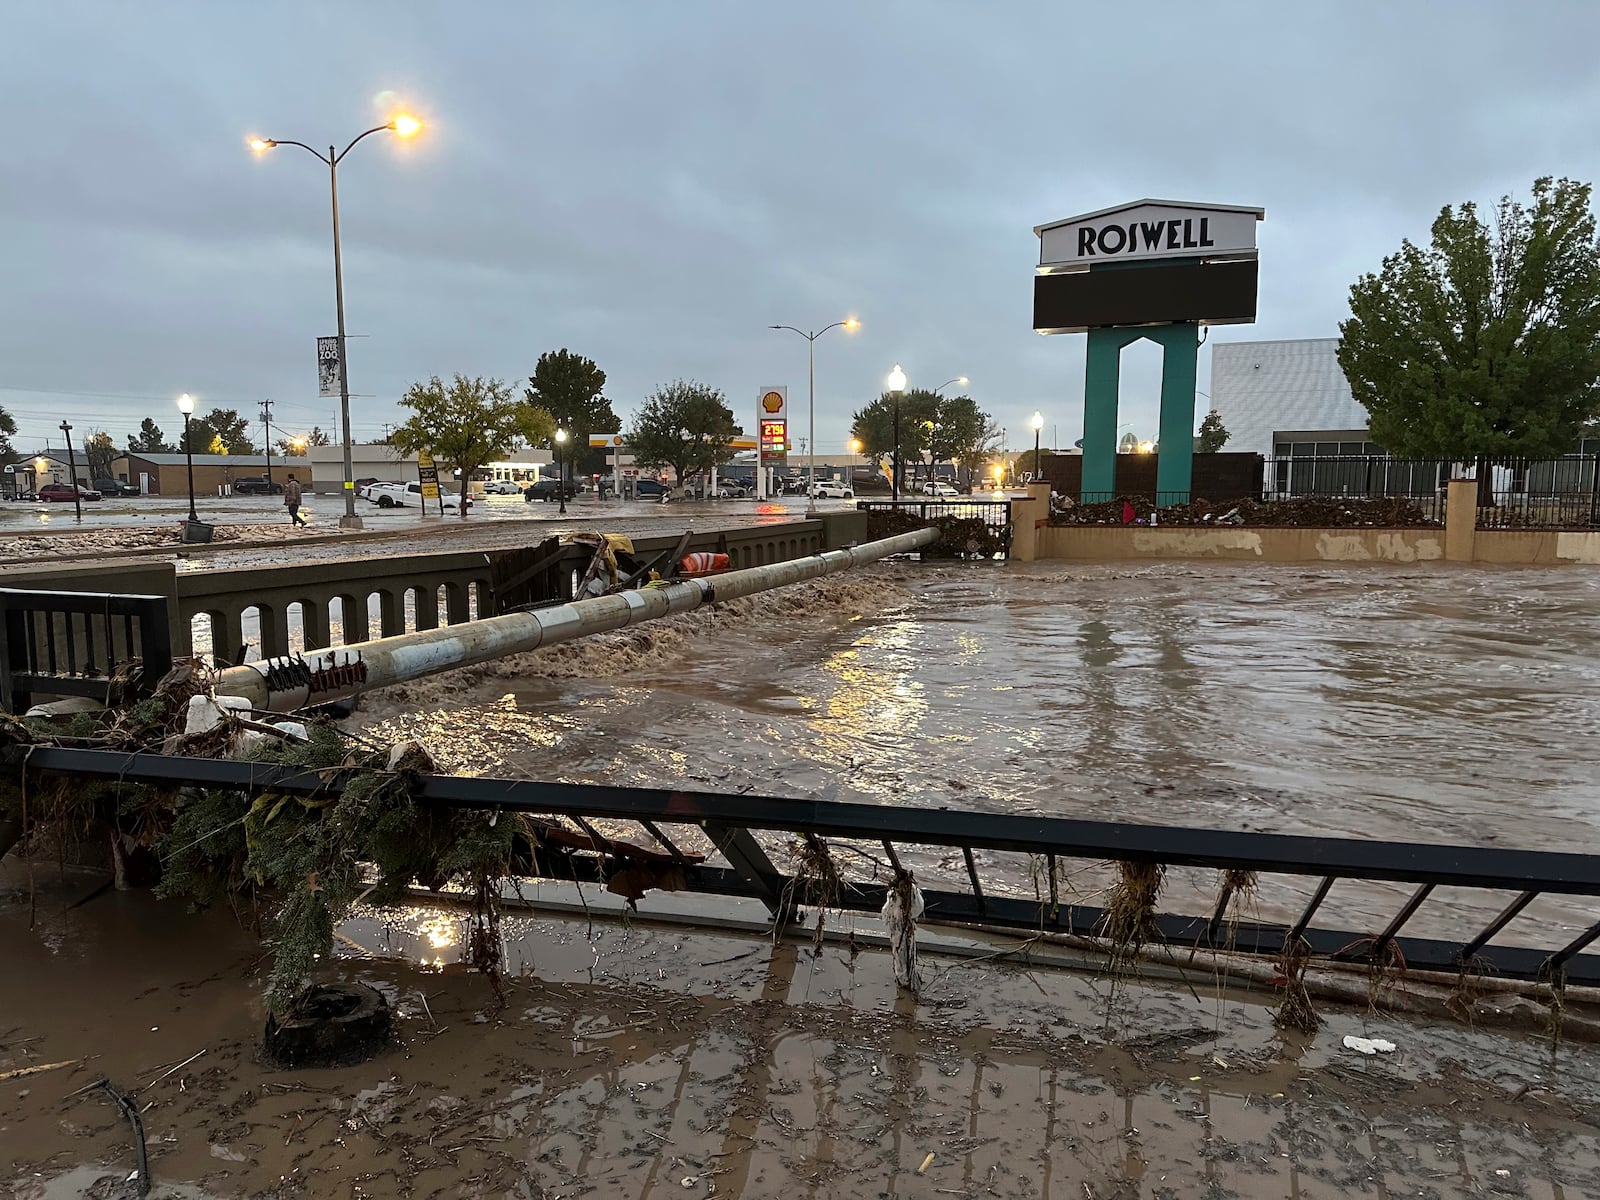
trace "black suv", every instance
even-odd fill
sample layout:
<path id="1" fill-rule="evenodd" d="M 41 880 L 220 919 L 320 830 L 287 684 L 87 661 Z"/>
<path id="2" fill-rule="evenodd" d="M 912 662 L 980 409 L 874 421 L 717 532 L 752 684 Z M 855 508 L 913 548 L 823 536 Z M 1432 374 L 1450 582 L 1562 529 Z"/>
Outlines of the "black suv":
<path id="1" fill-rule="evenodd" d="M 559 499 L 564 490 L 566 499 L 570 500 L 575 498 L 578 492 L 576 483 L 568 480 L 564 486 L 556 478 L 542 477 L 524 489 L 524 497 L 526 501 L 540 500 L 553 502 Z"/>
<path id="2" fill-rule="evenodd" d="M 235 495 L 273 495 L 282 494 L 283 486 L 275 481 L 269 483 L 265 477 L 244 477 L 233 481 L 232 488 Z"/>
<path id="3" fill-rule="evenodd" d="M 102 496 L 137 496 L 142 494 L 138 486 L 110 478 L 94 479 L 92 485 L 93 489 L 101 492 Z"/>

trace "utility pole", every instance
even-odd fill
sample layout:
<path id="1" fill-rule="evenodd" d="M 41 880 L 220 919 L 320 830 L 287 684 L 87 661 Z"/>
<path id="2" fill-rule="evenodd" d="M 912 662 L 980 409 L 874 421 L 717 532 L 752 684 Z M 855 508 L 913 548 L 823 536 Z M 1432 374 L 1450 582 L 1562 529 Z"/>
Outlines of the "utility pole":
<path id="1" fill-rule="evenodd" d="M 77 522 L 81 523 L 82 516 L 81 495 L 76 477 L 75 454 L 72 439 L 72 426 L 64 419 L 60 426 L 65 436 L 69 460 L 69 479 L 72 487 Z"/>
<path id="2" fill-rule="evenodd" d="M 268 487 L 269 496 L 272 490 L 271 434 L 271 409 L 274 402 L 270 399 L 264 399 L 261 403 L 261 418 L 265 431 L 266 479 Z"/>

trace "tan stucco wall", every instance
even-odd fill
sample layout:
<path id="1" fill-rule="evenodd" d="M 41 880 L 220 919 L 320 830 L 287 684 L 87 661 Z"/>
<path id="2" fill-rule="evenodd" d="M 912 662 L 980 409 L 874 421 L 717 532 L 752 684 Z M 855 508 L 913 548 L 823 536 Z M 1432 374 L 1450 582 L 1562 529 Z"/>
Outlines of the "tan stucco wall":
<path id="1" fill-rule="evenodd" d="M 1102 560 L 1212 558 L 1278 562 L 1317 561 L 1360 561 L 1413 562 L 1443 559 L 1443 530 L 1429 529 L 1189 528 L 1151 529 L 1147 528 L 1054 526 L 1039 530 L 1038 557 L 1045 559 L 1095 559 Z"/>
<path id="2" fill-rule="evenodd" d="M 1042 559 L 1110 560 L 1218 558 L 1268 562 L 1425 562 L 1445 559 L 1445 531 L 1437 529 L 1177 528 L 1052 526 L 1038 529 L 1037 556 Z M 1471 544 L 1474 562 L 1510 565 L 1600 564 L 1600 532 L 1520 531 L 1477 530 Z"/>

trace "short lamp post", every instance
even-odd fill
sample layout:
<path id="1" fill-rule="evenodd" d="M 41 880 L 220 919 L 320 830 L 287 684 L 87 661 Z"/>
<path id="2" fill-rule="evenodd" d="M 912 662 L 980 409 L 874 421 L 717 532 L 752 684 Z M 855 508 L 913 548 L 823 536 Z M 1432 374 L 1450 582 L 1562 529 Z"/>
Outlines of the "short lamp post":
<path id="1" fill-rule="evenodd" d="M 184 443 L 186 456 L 189 505 L 189 522 L 199 523 L 195 505 L 195 494 L 192 459 L 191 420 L 194 409 L 194 400 L 190 394 L 184 393 L 177 399 L 178 408 L 184 419 Z"/>
<path id="2" fill-rule="evenodd" d="M 892 499 L 897 502 L 900 498 L 901 478 L 901 397 L 907 385 L 907 377 L 900 364 L 896 362 L 886 380 L 888 390 L 894 396 L 892 475 Z"/>
<path id="3" fill-rule="evenodd" d="M 563 428 L 558 428 L 554 436 L 556 449 L 557 485 L 559 504 L 559 513 L 564 515 L 566 511 L 565 500 L 566 502 L 565 490 L 566 478 L 564 448 L 568 438 L 567 431 Z"/>
<path id="4" fill-rule="evenodd" d="M 1038 483 L 1042 477 L 1042 469 L 1040 453 L 1040 438 L 1044 419 L 1042 413 L 1036 410 L 1032 416 L 1030 422 L 1035 434 L 1035 456 L 1033 466 L 1033 482 Z"/>

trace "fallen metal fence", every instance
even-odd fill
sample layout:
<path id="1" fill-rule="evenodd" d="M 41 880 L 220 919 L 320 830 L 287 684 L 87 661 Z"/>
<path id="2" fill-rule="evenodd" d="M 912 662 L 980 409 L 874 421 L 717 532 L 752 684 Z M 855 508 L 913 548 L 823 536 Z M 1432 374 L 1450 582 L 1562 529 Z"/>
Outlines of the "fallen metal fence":
<path id="1" fill-rule="evenodd" d="M 1148 941 L 1282 959 L 1287 949 L 1330 960 L 1381 965 L 1399 958 L 1407 967 L 1600 987 L 1600 954 L 1584 953 L 1600 936 L 1600 919 L 1565 939 L 1526 919 L 1516 928 L 1523 941 L 1511 946 L 1496 942 L 1540 896 L 1583 897 L 1600 913 L 1600 855 L 1255 833 L 949 810 L 476 777 L 424 776 L 415 782 L 418 800 L 452 807 L 522 813 L 547 819 L 519 873 L 560 881 L 603 883 L 628 870 L 640 894 L 652 888 L 759 899 L 779 921 L 793 919 L 798 905 L 811 903 L 811 881 L 774 864 L 756 833 L 784 834 L 819 852 L 869 846 L 883 854 L 881 878 L 844 884 L 822 906 L 861 912 L 879 912 L 908 852 L 935 850 L 964 865 L 970 891 L 934 886 L 924 879 L 925 923 L 1106 937 L 1107 909 L 1061 898 L 1070 864 L 1086 860 L 1201 868 L 1315 880 L 1309 900 L 1293 921 L 1269 922 L 1228 915 L 1237 890 L 1224 882 L 1209 912 L 1150 914 Z M 346 776 L 249 762 L 40 746 L 15 761 L 21 771 L 138 783 L 232 789 L 249 795 L 335 795 Z M 1340 880 L 1410 884 L 1411 893 L 1389 919 L 1372 929 L 1341 929 L 1315 922 L 1331 891 Z M 1459 938 L 1418 937 L 1403 932 L 1435 891 L 1444 887 L 1516 893 L 1493 919 L 1481 924 L 1444 905 L 1461 930 Z M 1019 852 L 1038 865 L 1040 899 L 1005 894 L 1004 881 L 978 867 L 977 851 Z M 618 821 L 662 847 L 651 851 L 597 826 Z M 684 848 L 703 837 L 720 853 L 726 867 Z"/>
<path id="2" fill-rule="evenodd" d="M 56 696 L 85 696 L 109 705 L 136 691 L 142 681 L 151 686 L 171 669 L 172 657 L 166 598 L 162 596 L 0 589 L 0 708 L 12 713 L 26 711 L 35 692 Z M 138 676 L 119 669 L 138 658 Z"/>

